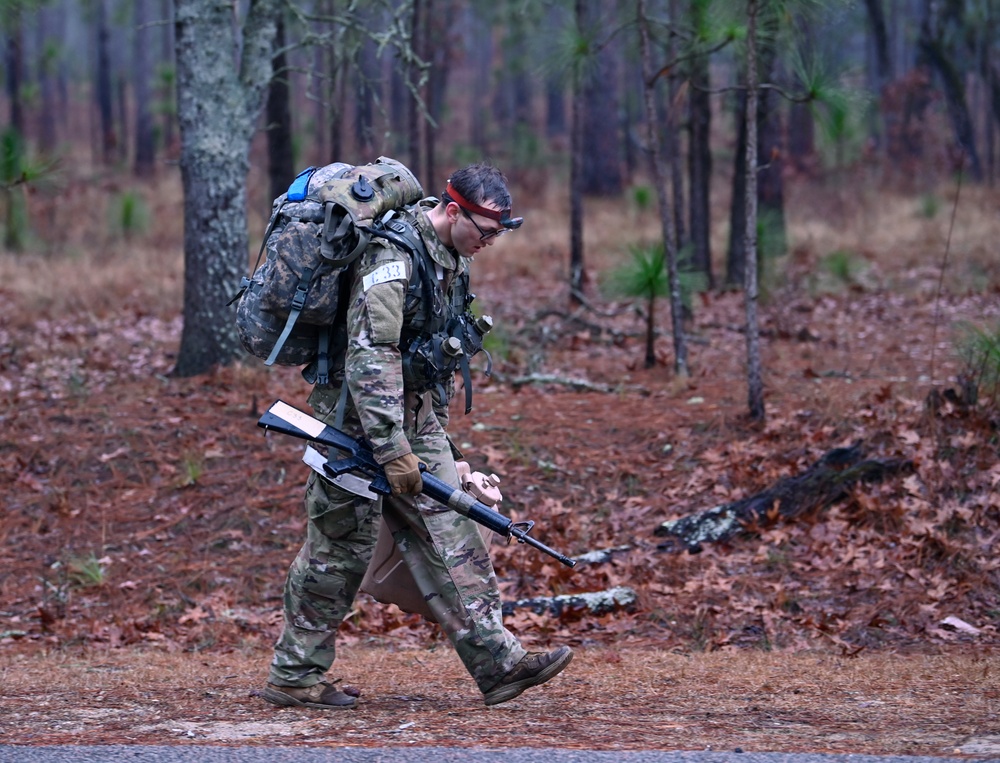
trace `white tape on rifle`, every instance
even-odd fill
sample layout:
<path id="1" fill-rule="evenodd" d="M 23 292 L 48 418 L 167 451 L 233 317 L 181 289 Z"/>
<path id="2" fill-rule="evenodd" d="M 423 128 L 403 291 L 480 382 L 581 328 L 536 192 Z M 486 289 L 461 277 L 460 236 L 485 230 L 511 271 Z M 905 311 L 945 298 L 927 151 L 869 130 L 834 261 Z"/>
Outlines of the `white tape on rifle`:
<path id="1" fill-rule="evenodd" d="M 374 500 L 379 497 L 369 489 L 370 481 L 349 473 L 343 474 L 332 478 L 324 468 L 327 461 L 326 457 L 311 446 L 307 446 L 302 460 L 316 472 L 345 491 L 361 497 Z"/>

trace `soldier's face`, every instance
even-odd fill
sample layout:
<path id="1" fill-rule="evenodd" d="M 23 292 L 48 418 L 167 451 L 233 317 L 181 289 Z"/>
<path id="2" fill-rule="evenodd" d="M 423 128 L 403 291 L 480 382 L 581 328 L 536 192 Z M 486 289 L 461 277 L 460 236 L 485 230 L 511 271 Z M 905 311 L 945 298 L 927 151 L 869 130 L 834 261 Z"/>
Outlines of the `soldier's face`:
<path id="1" fill-rule="evenodd" d="M 497 222 L 468 211 L 456 204 L 455 205 L 458 211 L 452 227 L 452 237 L 454 248 L 461 257 L 471 257 L 485 247 L 493 244 L 506 230 Z M 490 208 L 497 208 L 488 203 L 483 206 Z"/>

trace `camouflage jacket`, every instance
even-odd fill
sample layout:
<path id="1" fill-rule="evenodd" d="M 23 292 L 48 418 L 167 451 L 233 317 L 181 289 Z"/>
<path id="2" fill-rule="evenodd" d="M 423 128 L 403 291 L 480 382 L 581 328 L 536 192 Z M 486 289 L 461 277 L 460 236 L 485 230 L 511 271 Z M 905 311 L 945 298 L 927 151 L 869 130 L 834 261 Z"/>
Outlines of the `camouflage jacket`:
<path id="1" fill-rule="evenodd" d="M 425 391 L 404 380 L 401 347 L 408 336 L 442 325 L 457 306 L 464 306 L 468 277 L 468 264 L 440 241 L 425 212 L 438 202 L 428 197 L 404 212 L 415 225 L 425 245 L 430 262 L 423 270 L 433 270 L 423 283 L 410 284 L 415 271 L 420 270 L 409 252 L 384 239 L 373 239 L 354 267 L 347 313 L 347 347 L 342 373 L 336 373 L 336 386 L 345 375 L 351 403 L 356 410 L 366 439 L 370 442 L 377 460 L 384 463 L 411 452 L 403 424 L 403 404 L 405 393 Z M 442 394 L 432 393 L 434 409 L 443 427 L 447 427 L 449 398 L 453 390 L 453 381 L 449 379 Z"/>

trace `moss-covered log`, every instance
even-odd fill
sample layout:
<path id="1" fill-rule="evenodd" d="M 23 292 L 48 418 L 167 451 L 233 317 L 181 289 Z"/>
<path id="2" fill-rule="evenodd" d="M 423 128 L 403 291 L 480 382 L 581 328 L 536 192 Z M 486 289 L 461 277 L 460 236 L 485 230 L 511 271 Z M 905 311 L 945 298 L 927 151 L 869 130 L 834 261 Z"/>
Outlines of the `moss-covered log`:
<path id="1" fill-rule="evenodd" d="M 637 596 L 633 589 L 625 587 L 617 587 L 607 590 L 592 592 L 525 599 L 503 603 L 503 613 L 508 616 L 518 609 L 529 609 L 536 614 L 547 614 L 566 619 L 571 619 L 603 614 L 620 610 L 630 611 L 636 606 Z"/>

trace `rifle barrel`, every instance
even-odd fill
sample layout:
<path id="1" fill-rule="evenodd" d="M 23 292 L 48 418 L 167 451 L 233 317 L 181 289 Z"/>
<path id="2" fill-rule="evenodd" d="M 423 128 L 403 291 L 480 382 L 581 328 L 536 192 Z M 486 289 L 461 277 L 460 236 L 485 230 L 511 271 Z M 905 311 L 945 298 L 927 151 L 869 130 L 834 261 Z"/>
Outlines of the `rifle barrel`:
<path id="1" fill-rule="evenodd" d="M 551 556 L 567 566 L 572 567 L 576 566 L 576 561 L 556 551 L 528 534 L 528 530 L 520 528 L 509 518 L 482 503 L 463 491 L 450 485 L 422 469 L 423 492 L 433 499 L 452 508 L 456 511 L 506 538 L 516 538 L 518 542 L 529 545 Z"/>

